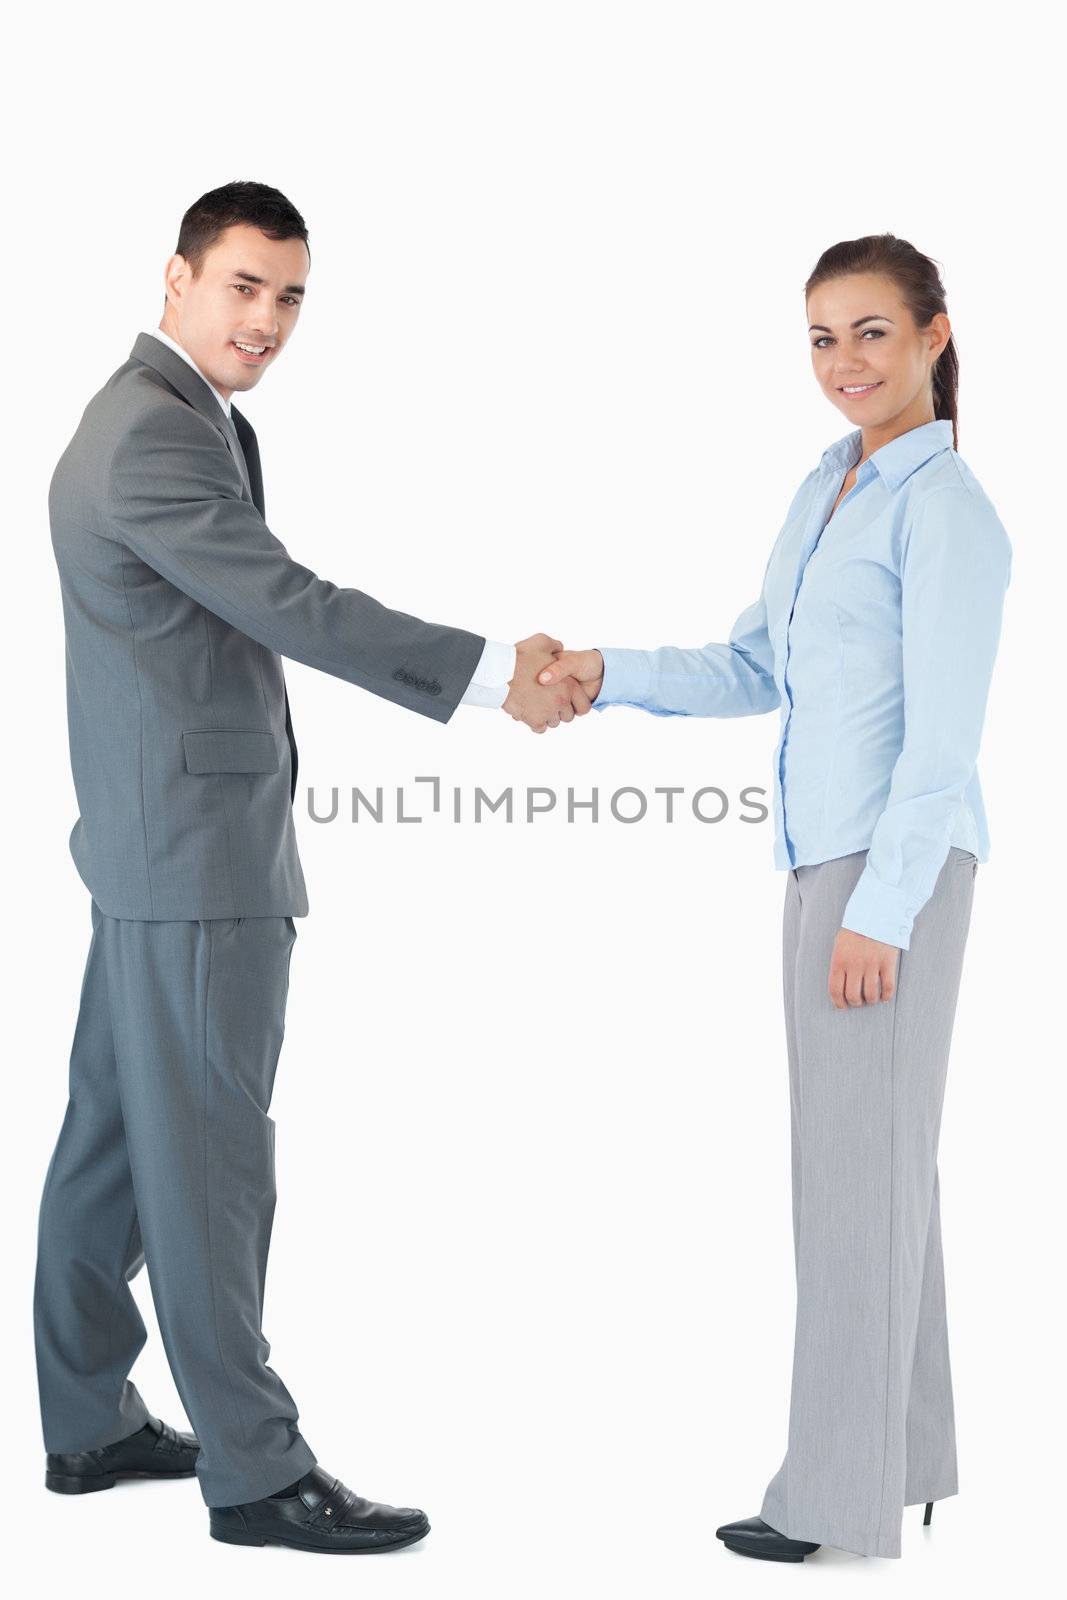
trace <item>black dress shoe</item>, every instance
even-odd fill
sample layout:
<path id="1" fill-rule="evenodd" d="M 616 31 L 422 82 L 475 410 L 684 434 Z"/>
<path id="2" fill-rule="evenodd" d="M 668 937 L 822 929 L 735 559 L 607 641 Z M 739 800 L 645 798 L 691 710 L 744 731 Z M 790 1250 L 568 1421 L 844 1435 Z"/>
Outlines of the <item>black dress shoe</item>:
<path id="1" fill-rule="evenodd" d="M 119 1478 L 136 1476 L 157 1477 L 187 1477 L 195 1473 L 199 1442 L 194 1434 L 178 1431 L 151 1415 L 145 1426 L 125 1438 L 103 1447 L 79 1453 L 47 1453 L 45 1486 L 57 1493 L 79 1494 L 111 1488 Z"/>
<path id="2" fill-rule="evenodd" d="M 798 1562 L 821 1547 L 818 1543 L 791 1539 L 774 1529 L 757 1517 L 752 1517 L 721 1526 L 716 1531 L 716 1536 L 723 1540 L 727 1548 L 744 1555 L 762 1559 L 792 1562 Z"/>
<path id="3" fill-rule="evenodd" d="M 241 1505 L 209 1508 L 210 1536 L 225 1543 L 257 1546 L 276 1543 L 303 1549 L 333 1553 L 357 1553 L 395 1549 L 423 1538 L 431 1529 L 424 1511 L 412 1508 L 397 1508 L 362 1498 L 317 1464 L 286 1492 Z"/>

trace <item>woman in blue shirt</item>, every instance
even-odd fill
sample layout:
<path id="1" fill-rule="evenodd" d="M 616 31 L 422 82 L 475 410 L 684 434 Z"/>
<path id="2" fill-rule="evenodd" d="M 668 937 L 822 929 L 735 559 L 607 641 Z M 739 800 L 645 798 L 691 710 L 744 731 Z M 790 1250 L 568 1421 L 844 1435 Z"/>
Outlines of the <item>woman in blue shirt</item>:
<path id="1" fill-rule="evenodd" d="M 765 1492 L 760 1514 L 719 1528 L 724 1543 L 741 1554 L 797 1562 L 824 1543 L 864 1554 L 899 1557 L 902 1509 L 957 1493 L 955 1437 L 944 1298 L 936 1153 L 950 1040 L 978 864 L 989 859 L 989 839 L 976 763 L 1011 568 L 1011 546 L 996 511 L 956 448 L 958 362 L 937 265 L 907 242 L 888 234 L 841 242 L 824 252 L 804 288 L 813 371 L 824 394 L 853 426 L 801 483 L 768 559 L 759 598 L 739 616 L 725 645 L 562 651 L 540 681 L 572 673 L 597 709 L 626 704 L 657 715 L 738 716 L 781 710 L 773 779 L 776 866 L 788 872 L 783 923 L 783 972 L 791 1098 L 797 1317 L 787 1453 Z"/>

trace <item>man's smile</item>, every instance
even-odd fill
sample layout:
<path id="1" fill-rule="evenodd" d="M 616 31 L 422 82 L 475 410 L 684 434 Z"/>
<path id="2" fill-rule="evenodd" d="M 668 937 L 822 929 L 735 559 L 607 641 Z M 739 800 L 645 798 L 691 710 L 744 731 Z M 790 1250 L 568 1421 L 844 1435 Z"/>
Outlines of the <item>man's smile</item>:
<path id="1" fill-rule="evenodd" d="M 255 344 L 250 342 L 231 340 L 231 344 L 241 360 L 248 364 L 255 365 L 262 365 L 272 353 L 273 347 L 263 344 Z"/>

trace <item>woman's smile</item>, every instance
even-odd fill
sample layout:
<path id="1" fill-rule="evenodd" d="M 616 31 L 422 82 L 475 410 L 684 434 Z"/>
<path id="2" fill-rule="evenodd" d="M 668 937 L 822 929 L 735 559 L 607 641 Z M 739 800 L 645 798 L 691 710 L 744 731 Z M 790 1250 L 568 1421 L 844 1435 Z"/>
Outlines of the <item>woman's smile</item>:
<path id="1" fill-rule="evenodd" d="M 873 392 L 883 384 L 884 380 L 878 380 L 877 382 L 861 385 L 852 385 L 838 386 L 840 391 L 850 399 L 861 399 L 866 395 Z"/>

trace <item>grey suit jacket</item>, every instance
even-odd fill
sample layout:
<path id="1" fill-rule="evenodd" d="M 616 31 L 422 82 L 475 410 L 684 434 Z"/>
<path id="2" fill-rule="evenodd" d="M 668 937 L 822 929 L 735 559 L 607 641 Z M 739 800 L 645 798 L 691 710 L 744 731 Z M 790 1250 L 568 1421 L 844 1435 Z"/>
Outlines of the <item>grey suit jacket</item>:
<path id="1" fill-rule="evenodd" d="M 261 476 L 254 432 L 235 407 L 230 422 L 200 375 L 160 341 L 141 333 L 126 361 L 90 401 L 54 472 L 49 489 L 50 532 L 60 577 L 66 636 L 67 702 L 72 772 L 80 812 L 69 846 L 80 875 L 104 914 L 147 920 L 307 914 L 308 905 L 293 821 L 297 759 L 280 656 L 289 656 L 442 723 L 448 721 L 471 680 L 485 637 L 392 610 L 358 589 L 336 586 L 294 560 L 264 521 Z"/>

